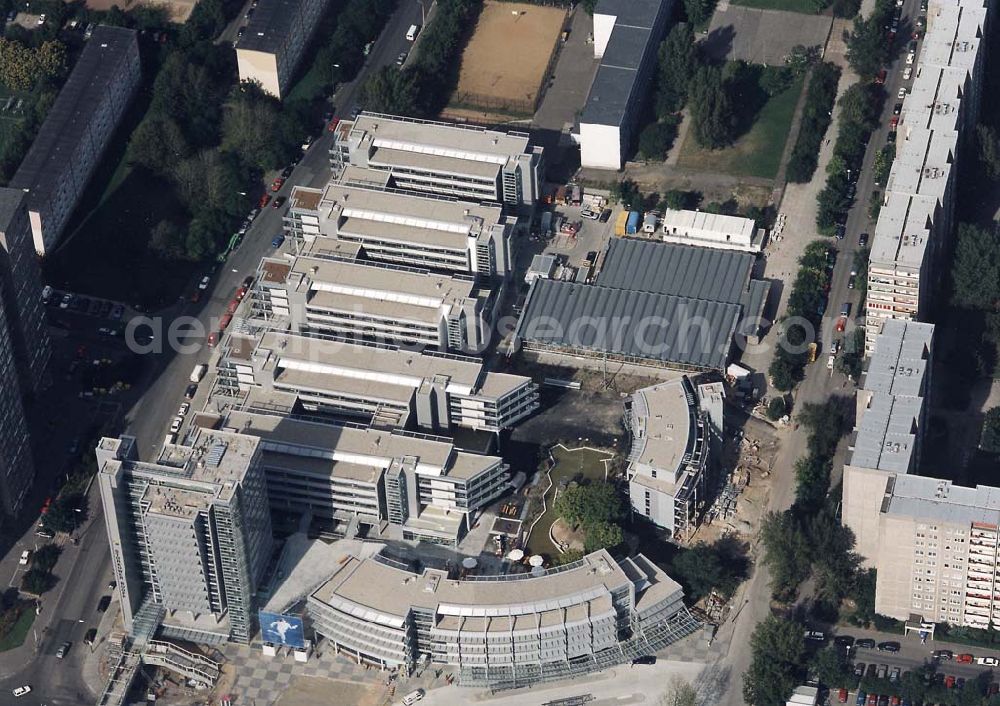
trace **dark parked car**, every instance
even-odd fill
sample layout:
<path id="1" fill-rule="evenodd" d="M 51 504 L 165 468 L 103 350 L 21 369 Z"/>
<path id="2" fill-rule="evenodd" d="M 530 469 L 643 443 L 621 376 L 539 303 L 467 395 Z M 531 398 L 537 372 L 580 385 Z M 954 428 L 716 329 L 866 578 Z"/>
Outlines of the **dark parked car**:
<path id="1" fill-rule="evenodd" d="M 608 221 L 611 215 L 612 211 L 611 209 L 606 209 L 602 211 L 599 220 L 600 222 L 604 223 Z"/>
<path id="2" fill-rule="evenodd" d="M 869 234 L 865 232 L 859 235 L 859 247 L 863 247 L 867 246 L 869 239 Z"/>
<path id="3" fill-rule="evenodd" d="M 873 663 L 868 665 L 866 672 L 866 678 L 873 679 L 877 677 L 878 666 Z"/>
<path id="4" fill-rule="evenodd" d="M 632 661 L 632 665 L 651 665 L 656 663 L 656 657 L 653 655 L 647 655 L 636 658 Z"/>
<path id="5" fill-rule="evenodd" d="M 97 606 L 97 612 L 105 612 L 110 605 L 111 601 L 111 596 L 105 594 L 100 600 Z"/>
<path id="6" fill-rule="evenodd" d="M 843 240 L 846 234 L 846 224 L 836 224 L 835 229 L 835 237 L 839 240 Z"/>
<path id="7" fill-rule="evenodd" d="M 851 647 L 854 643 L 854 637 L 847 635 L 839 635 L 834 638 L 834 644 L 838 646 L 845 647 Z"/>
<path id="8" fill-rule="evenodd" d="M 68 652 L 71 646 L 71 642 L 67 641 L 60 646 L 56 652 L 55 655 L 57 659 L 63 659 Z"/>
<path id="9" fill-rule="evenodd" d="M 97 631 L 96 628 L 90 628 L 86 633 L 83 640 L 85 644 L 93 645 L 96 638 Z"/>
<path id="10" fill-rule="evenodd" d="M 933 658 L 938 660 L 945 661 L 949 661 L 953 659 L 953 652 L 950 650 L 935 650 L 932 654 Z"/>
<path id="11" fill-rule="evenodd" d="M 878 644 L 878 651 L 889 652 L 895 653 L 900 651 L 900 643 L 895 641 L 887 641 Z"/>
<path id="12" fill-rule="evenodd" d="M 865 664 L 859 662 L 854 665 L 854 675 L 859 678 L 864 676 L 865 670 Z"/>
<path id="13" fill-rule="evenodd" d="M 189 400 L 193 399 L 197 391 L 197 383 L 193 383 L 186 386 L 184 397 Z"/>
<path id="14" fill-rule="evenodd" d="M 870 638 L 862 638 L 855 641 L 855 646 L 859 648 L 871 649 L 875 648 L 876 644 L 875 640 Z"/>

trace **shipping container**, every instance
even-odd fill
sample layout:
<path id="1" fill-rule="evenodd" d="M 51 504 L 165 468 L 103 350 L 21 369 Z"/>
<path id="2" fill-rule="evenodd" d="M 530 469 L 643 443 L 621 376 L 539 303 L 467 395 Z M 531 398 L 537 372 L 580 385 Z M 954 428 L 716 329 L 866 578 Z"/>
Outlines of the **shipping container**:
<path id="1" fill-rule="evenodd" d="M 616 219 L 615 228 L 615 235 L 621 237 L 626 235 L 626 226 L 629 215 L 628 211 L 620 211 Z"/>
<path id="2" fill-rule="evenodd" d="M 544 211 L 541 216 L 540 233 L 542 236 L 546 236 L 551 232 L 552 218 L 552 211 Z"/>
<path id="3" fill-rule="evenodd" d="M 626 226 L 625 230 L 626 234 L 636 234 L 639 227 L 640 217 L 640 213 L 636 211 L 631 211 L 628 215 Z"/>

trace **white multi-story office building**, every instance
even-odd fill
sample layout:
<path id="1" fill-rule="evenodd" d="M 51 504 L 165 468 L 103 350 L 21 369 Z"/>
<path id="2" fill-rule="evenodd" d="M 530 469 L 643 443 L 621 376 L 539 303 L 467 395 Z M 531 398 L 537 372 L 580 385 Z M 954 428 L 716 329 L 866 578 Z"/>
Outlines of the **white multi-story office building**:
<path id="1" fill-rule="evenodd" d="M 141 71 L 137 34 L 134 30 L 101 25 L 97 27 L 88 41 L 9 186 L 26 192 L 31 226 L 36 251 L 42 256 L 58 243 L 64 228 L 128 105 L 139 83 Z"/>
<path id="2" fill-rule="evenodd" d="M 236 51 L 240 80 L 258 82 L 264 91 L 280 99 L 286 97 L 300 60 L 327 5 L 329 0 L 260 0 L 237 45 Z"/>
<path id="3" fill-rule="evenodd" d="M 307 613 L 317 634 L 330 641 L 336 650 L 364 664 L 409 671 L 427 654 L 433 664 L 455 668 L 463 685 L 518 686 L 585 674 L 649 654 L 695 630 L 698 624 L 684 606 L 682 588 L 641 554 L 618 563 L 604 549 L 573 563 L 538 575 L 529 573 L 455 579 L 437 568 L 417 572 L 381 554 L 367 559 L 345 555 L 331 578 L 308 597 Z"/>
<path id="4" fill-rule="evenodd" d="M 97 447 L 98 479 L 125 627 L 131 633 L 137 619 L 162 621 L 163 635 L 209 643 L 229 640 L 249 642 L 255 630 L 257 586 L 270 559 L 272 540 L 266 483 L 260 461 L 260 440 L 254 436 L 197 428 L 189 445 L 165 444 L 155 462 L 140 462 L 134 438 L 102 439 Z"/>
<path id="5" fill-rule="evenodd" d="M 711 446 L 712 426 L 708 413 L 701 406 L 699 393 L 687 376 L 641 389 L 626 398 L 624 421 L 631 437 L 631 447 L 627 460 L 630 499 L 633 510 L 669 532 L 671 537 L 684 537 L 694 530 L 705 502 L 706 478 Z"/>
<path id="6" fill-rule="evenodd" d="M 920 45 L 912 89 L 904 100 L 897 131 L 896 156 L 887 182 L 870 254 L 866 303 L 866 350 L 870 355 L 883 322 L 888 319 L 925 320 L 941 282 L 944 259 L 954 227 L 955 183 L 959 163 L 968 151 L 979 112 L 986 50 L 982 38 L 987 35 L 991 1 L 935 0 L 929 6 L 926 35 Z"/>
<path id="7" fill-rule="evenodd" d="M 352 339 L 465 352 L 479 352 L 488 343 L 503 288 L 487 289 L 469 275 L 434 273 L 426 270 L 366 261 L 340 254 L 327 253 L 322 250 L 323 241 L 316 241 L 294 260 L 285 258 L 264 258 L 258 268 L 257 285 L 253 293 L 253 316 L 269 326 L 306 334 L 329 334 Z"/>
<path id="8" fill-rule="evenodd" d="M 641 110 L 648 100 L 653 78 L 658 64 L 657 53 L 666 30 L 673 6 L 673 0 L 600 0 L 594 9 L 594 57 L 601 60 L 585 106 L 579 120 L 579 140 L 581 148 L 581 166 L 617 170 L 621 168 L 637 136 L 636 131 Z"/>
<path id="9" fill-rule="evenodd" d="M 451 439 L 395 430 L 383 430 L 347 425 L 329 425 L 303 419 L 235 412 L 211 423 L 261 438 L 260 464 L 266 477 L 271 507 L 276 510 L 308 513 L 337 522 L 338 534 L 454 545 L 468 532 L 480 510 L 510 488 L 509 466 L 499 457 L 460 451 Z"/>
<path id="10" fill-rule="evenodd" d="M 244 408 L 278 408 L 345 417 L 390 428 L 413 426 L 434 431 L 459 427 L 494 432 L 507 429 L 534 412 L 540 406 L 537 385 L 528 377 L 487 371 L 481 359 L 450 354 L 408 351 L 396 347 L 354 343 L 344 340 L 296 335 L 277 331 L 264 331 L 255 338 L 242 334 L 232 334 L 221 345 L 216 391 L 236 399 Z"/>
<path id="11" fill-rule="evenodd" d="M 298 242 L 309 243 L 319 240 L 318 249 L 329 249 L 334 239 L 342 245 L 357 245 L 367 259 L 442 272 L 470 274 L 479 278 L 507 278 L 513 271 L 513 236 L 517 218 L 504 216 L 500 204 L 473 204 L 446 197 L 413 194 L 356 182 L 332 182 L 323 189 L 294 187 L 285 219 L 285 232 Z"/>
<path id="12" fill-rule="evenodd" d="M 359 115 L 355 120 L 338 124 L 330 154 L 335 172 L 347 165 L 386 173 L 390 188 L 449 197 L 475 203 L 488 202 L 503 204 L 516 210 L 529 212 L 541 196 L 544 168 L 542 147 L 531 145 L 529 133 L 500 131 L 476 126 L 454 124 L 366 112 Z"/>

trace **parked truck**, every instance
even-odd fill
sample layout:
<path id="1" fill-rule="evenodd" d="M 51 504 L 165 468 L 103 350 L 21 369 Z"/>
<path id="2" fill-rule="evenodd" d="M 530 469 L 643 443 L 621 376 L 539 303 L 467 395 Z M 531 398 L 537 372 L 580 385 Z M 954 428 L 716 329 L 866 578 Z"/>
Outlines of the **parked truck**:
<path id="1" fill-rule="evenodd" d="M 544 211 L 541 216 L 540 225 L 540 235 L 544 237 L 548 236 L 551 230 L 552 222 L 552 211 Z"/>
<path id="2" fill-rule="evenodd" d="M 631 211 L 628 215 L 625 231 L 628 235 L 637 233 L 640 221 L 640 213 L 636 211 Z"/>
<path id="3" fill-rule="evenodd" d="M 203 363 L 195 366 L 191 373 L 190 378 L 191 383 L 198 383 L 202 380 L 205 375 L 207 371 L 207 365 Z"/>
<path id="4" fill-rule="evenodd" d="M 626 235 L 626 227 L 629 214 L 627 211 L 620 211 L 616 219 L 615 228 L 615 236 L 622 237 Z"/>

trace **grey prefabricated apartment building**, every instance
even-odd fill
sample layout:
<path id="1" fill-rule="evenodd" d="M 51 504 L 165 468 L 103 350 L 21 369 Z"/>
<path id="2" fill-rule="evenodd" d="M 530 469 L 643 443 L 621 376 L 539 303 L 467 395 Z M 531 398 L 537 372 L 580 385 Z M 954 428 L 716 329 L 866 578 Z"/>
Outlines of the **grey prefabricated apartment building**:
<path id="1" fill-rule="evenodd" d="M 131 632 L 140 613 L 153 605 L 158 620 L 162 618 L 164 635 L 212 644 L 230 640 L 248 642 L 255 631 L 256 590 L 271 554 L 272 538 L 266 483 L 260 461 L 259 438 L 220 431 L 199 430 L 189 446 L 165 444 L 155 462 L 140 462 L 134 438 L 102 439 L 97 448 L 98 478 L 115 575 L 120 593 L 125 629 Z"/>
<path id="2" fill-rule="evenodd" d="M 245 34 L 238 42 L 236 50 L 240 81 L 257 81 L 264 91 L 280 99 L 285 98 L 301 58 L 320 19 L 328 4 L 328 0 L 261 0 L 246 27 Z"/>
<path id="3" fill-rule="evenodd" d="M 11 514 L 18 512 L 34 478 L 34 467 L 31 454 L 28 427 L 25 417 L 26 405 L 45 383 L 47 366 L 51 352 L 50 343 L 45 328 L 40 272 L 33 244 L 23 192 L 8 188 L 0 190 L 0 367 L 3 379 L 0 389 L 0 402 L 4 411 L 0 420 L 0 513 Z"/>
<path id="4" fill-rule="evenodd" d="M 23 161 L 9 185 L 27 192 L 29 213 L 35 248 L 39 255 L 45 255 L 58 243 L 64 228 L 128 105 L 140 80 L 141 68 L 136 31 L 103 25 L 96 28 L 64 85 Z"/>

